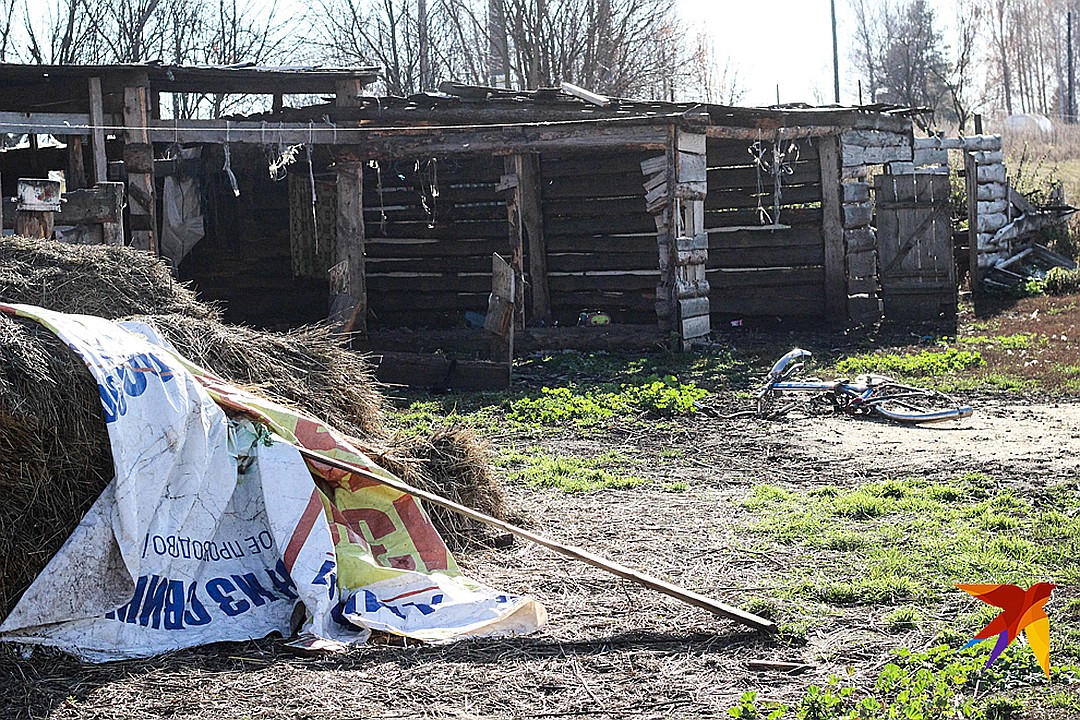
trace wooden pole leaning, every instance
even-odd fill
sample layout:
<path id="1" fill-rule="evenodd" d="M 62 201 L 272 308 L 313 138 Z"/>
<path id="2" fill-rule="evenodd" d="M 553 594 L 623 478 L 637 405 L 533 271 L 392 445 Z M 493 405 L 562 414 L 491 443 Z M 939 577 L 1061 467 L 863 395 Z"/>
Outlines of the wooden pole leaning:
<path id="1" fill-rule="evenodd" d="M 369 478 L 401 492 L 409 494 L 464 516 L 545 547 L 561 555 L 586 563 L 617 576 L 754 629 L 769 633 L 777 633 L 777 625 L 771 621 L 678 586 L 659 578 L 636 570 L 577 547 L 565 544 L 529 531 L 454 502 L 441 496 L 411 486 L 399 480 L 376 476 L 361 467 L 294 445 L 303 457 L 310 461 Z"/>

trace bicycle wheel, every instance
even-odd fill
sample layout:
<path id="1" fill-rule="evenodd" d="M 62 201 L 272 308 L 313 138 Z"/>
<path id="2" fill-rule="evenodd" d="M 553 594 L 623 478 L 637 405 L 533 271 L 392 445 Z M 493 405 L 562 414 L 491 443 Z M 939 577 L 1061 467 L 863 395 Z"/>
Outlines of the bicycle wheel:
<path id="1" fill-rule="evenodd" d="M 912 424 L 924 424 L 948 421 L 956 421 L 973 415 L 973 408 L 958 403 L 947 395 L 938 391 L 891 383 L 876 386 L 874 393 L 860 403 L 872 413 L 896 422 Z"/>

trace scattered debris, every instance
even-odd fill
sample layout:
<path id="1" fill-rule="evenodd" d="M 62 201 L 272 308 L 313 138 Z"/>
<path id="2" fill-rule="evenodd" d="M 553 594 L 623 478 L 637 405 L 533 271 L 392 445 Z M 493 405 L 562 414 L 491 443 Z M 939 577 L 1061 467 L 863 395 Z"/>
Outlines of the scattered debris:
<path id="1" fill-rule="evenodd" d="M 801 662 L 794 662 L 763 660 L 753 660 L 748 662 L 747 666 L 750 670 L 765 671 L 779 671 L 793 675 L 817 668 L 813 664 Z"/>
<path id="2" fill-rule="evenodd" d="M 988 272 L 983 281 L 985 287 L 991 291 L 1014 293 L 1030 278 L 1041 280 L 1045 279 L 1049 271 L 1057 267 L 1073 270 L 1077 267 L 1075 262 L 1064 256 L 1053 252 L 1040 244 L 1029 242 L 1019 247 L 1013 255 L 996 263 Z M 1019 223 L 1030 217 L 1026 215 L 1014 222 Z"/>

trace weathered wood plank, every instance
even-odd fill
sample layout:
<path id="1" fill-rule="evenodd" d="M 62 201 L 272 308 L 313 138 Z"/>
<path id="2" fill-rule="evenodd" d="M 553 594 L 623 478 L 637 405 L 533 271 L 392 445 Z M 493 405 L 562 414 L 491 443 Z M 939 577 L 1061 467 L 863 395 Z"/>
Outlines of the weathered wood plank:
<path id="1" fill-rule="evenodd" d="M 734 166 L 730 167 L 709 167 L 708 172 L 709 189 L 756 189 L 759 180 L 764 188 L 771 190 L 775 180 L 771 173 L 753 166 Z M 820 163 L 816 160 L 795 163 L 791 168 L 791 173 L 782 175 L 782 185 L 820 184 Z"/>
<path id="2" fill-rule="evenodd" d="M 368 237 L 365 242 L 366 256 L 373 258 L 463 258 L 482 258 L 484 267 L 490 266 L 490 254 L 504 248 L 505 243 L 502 239 L 496 240 L 492 238 L 443 240 L 432 238 L 374 238 Z"/>
<path id="3" fill-rule="evenodd" d="M 155 190 L 153 171 L 153 154 L 147 127 L 149 121 L 147 90 L 145 86 L 124 88 L 124 158 L 127 175 L 128 204 L 131 230 L 131 245 L 136 249 L 157 253 L 157 232 Z"/>
<path id="4" fill-rule="evenodd" d="M 518 164 L 522 220 L 524 229 L 528 269 L 527 286 L 528 291 L 527 306 L 527 317 L 546 324 L 550 315 L 550 291 L 547 280 L 548 264 L 548 255 L 544 224 L 544 210 L 541 187 L 540 160 L 538 155 L 520 156 Z"/>
<path id="5" fill-rule="evenodd" d="M 562 178 L 555 178 L 544 175 L 541 184 L 542 195 L 546 202 L 568 199 L 611 198 L 642 197 L 642 182 L 640 173 L 618 173 L 601 175 L 587 174 Z"/>
<path id="6" fill-rule="evenodd" d="M 736 318 L 760 316 L 821 319 L 825 316 L 824 295 L 823 287 L 809 289 L 804 293 L 785 292 L 768 296 L 752 295 L 741 295 L 719 292 L 710 293 L 711 314 L 715 317 L 724 318 Z M 718 326 L 722 326 L 723 322 L 717 322 Z"/>
<path id="7" fill-rule="evenodd" d="M 707 164 L 709 168 L 733 165 L 753 165 L 758 152 L 750 150 L 755 142 L 760 142 L 760 146 L 765 153 L 765 157 L 772 159 L 773 143 L 767 136 L 759 140 L 724 140 L 709 138 L 707 145 Z M 800 140 L 795 142 L 798 160 L 807 161 L 818 157 L 817 140 Z M 795 154 L 787 151 L 792 143 L 781 141 L 781 147 L 787 156 L 786 161 L 791 162 L 795 161 Z"/>
<path id="8" fill-rule="evenodd" d="M 627 175 L 636 178 L 639 183 L 642 175 L 640 167 L 641 162 L 655 153 L 631 152 L 614 153 L 607 152 L 567 155 L 546 153 L 541 156 L 541 174 L 543 178 L 557 183 L 570 181 L 577 178 L 592 178 L 622 175 Z"/>
<path id="9" fill-rule="evenodd" d="M 827 137 L 819 140 L 822 192 L 822 206 L 824 250 L 825 288 L 825 303 L 827 315 L 834 320 L 847 322 L 847 293 L 845 280 L 843 196 L 840 173 L 840 140 L 836 137 Z"/>
<path id="10" fill-rule="evenodd" d="M 651 253 L 655 255 L 657 251 L 657 237 L 655 232 L 629 235 L 597 236 L 582 237 L 578 236 L 546 236 L 549 255 L 555 253 L 586 253 L 590 254 L 623 253 Z"/>
<path id="11" fill-rule="evenodd" d="M 559 294 L 564 292 L 585 291 L 620 291 L 624 292 L 655 289 L 660 277 L 659 271 L 653 272 L 630 272 L 614 271 L 610 274 L 591 273 L 577 274 L 562 274 L 549 271 L 549 279 L 553 300 Z"/>
<path id="12" fill-rule="evenodd" d="M 756 210 L 750 209 L 742 210 L 720 211 L 707 211 L 705 219 L 706 227 L 710 229 L 726 227 L 740 227 L 761 225 L 760 218 Z M 781 223 L 792 226 L 814 224 L 820 225 L 822 217 L 820 208 L 800 208 L 782 210 Z M 771 213 L 771 209 L 766 209 Z"/>
<path id="13" fill-rule="evenodd" d="M 451 223 L 439 223 L 433 224 L 422 221 L 403 221 L 380 223 L 377 217 L 368 219 L 367 224 L 368 234 L 373 238 L 441 239 L 448 240 L 467 240 L 485 238 L 505 238 L 507 230 L 506 219 L 494 220 L 478 220 L 474 221 L 462 220 Z"/>
<path id="14" fill-rule="evenodd" d="M 652 216 L 647 213 L 645 197 L 641 192 L 639 187 L 637 196 L 614 198 L 582 198 L 559 200 L 548 199 L 543 205 L 544 214 L 550 218 L 594 217 L 607 215 L 620 216 L 635 214 L 639 215 L 643 224 L 647 221 L 652 223 Z"/>
<path id="15" fill-rule="evenodd" d="M 755 248 L 709 248 L 708 268 L 759 268 L 813 265 L 821 266 L 825 263 L 824 248 L 820 242 L 814 245 L 792 246 L 786 247 L 782 246 Z"/>
<path id="16" fill-rule="evenodd" d="M 643 233 L 656 228 L 652 217 L 646 214 L 635 215 L 599 215 L 588 217 L 562 218 L 549 216 L 545 218 L 545 230 L 552 235 L 576 235 L 580 236 L 599 235 L 607 235 L 615 233 Z"/>
<path id="17" fill-rule="evenodd" d="M 734 209 L 756 208 L 759 203 L 766 208 L 770 208 L 774 201 L 774 194 L 771 187 L 758 196 L 756 188 L 752 188 L 729 190 L 710 190 L 705 202 L 706 211 Z M 789 186 L 781 184 L 780 201 L 781 206 L 820 202 L 822 198 L 822 188 L 821 184 L 793 185 Z"/>
<path id="18" fill-rule="evenodd" d="M 90 180 L 94 184 L 107 181 L 107 160 L 105 142 L 103 104 L 102 91 L 100 78 L 89 78 L 88 83 L 89 107 L 89 122 L 92 127 L 91 134 L 92 156 L 92 172 Z"/>
<path id="19" fill-rule="evenodd" d="M 336 267 L 331 270 L 330 306 L 329 321 L 346 332 L 358 332 L 365 335 L 367 328 L 367 284 L 365 274 L 364 253 L 365 233 L 362 201 L 363 193 L 363 173 L 361 163 L 337 163 Z"/>
<path id="20" fill-rule="evenodd" d="M 709 240 L 710 256 L 713 250 L 732 249 L 761 249 L 766 250 L 775 248 L 800 247 L 823 248 L 823 235 L 820 227 L 804 225 L 780 229 L 750 229 L 731 232 L 709 232 Z"/>
<path id="21" fill-rule="evenodd" d="M 623 253 L 554 253 L 548 255 L 548 272 L 574 272 L 620 270 L 632 271 L 647 270 L 659 271 L 658 256 L 654 243 L 654 247 L 651 252 Z"/>
<path id="22" fill-rule="evenodd" d="M 367 288 L 369 293 L 404 292 L 457 294 L 458 293 L 491 293 L 491 275 L 490 270 L 485 273 L 468 274 L 403 273 L 386 274 L 370 272 L 367 276 Z"/>
<path id="23" fill-rule="evenodd" d="M 347 145 L 354 147 L 357 155 L 377 159 L 441 157 L 482 153 L 503 156 L 519 152 L 572 152 L 584 149 L 663 149 L 667 143 L 667 126 L 660 124 L 635 125 L 627 123 L 548 126 L 509 126 L 485 128 L 426 128 L 422 126 L 377 129 L 361 126 L 355 122 L 342 122 L 332 127 L 321 124 L 281 123 L 273 127 L 274 142 L 290 144 Z M 227 133 L 231 143 L 261 144 L 266 131 L 265 126 L 258 122 L 209 120 L 179 121 L 154 121 L 149 132 L 150 142 L 209 143 L 224 143 Z"/>
<path id="24" fill-rule="evenodd" d="M 804 267 L 800 268 L 771 268 L 744 270 L 710 269 L 705 273 L 711 288 L 717 292 L 736 288 L 747 289 L 767 295 L 774 294 L 771 290 L 763 290 L 767 288 L 810 286 L 824 286 L 824 269 L 820 267 Z"/>

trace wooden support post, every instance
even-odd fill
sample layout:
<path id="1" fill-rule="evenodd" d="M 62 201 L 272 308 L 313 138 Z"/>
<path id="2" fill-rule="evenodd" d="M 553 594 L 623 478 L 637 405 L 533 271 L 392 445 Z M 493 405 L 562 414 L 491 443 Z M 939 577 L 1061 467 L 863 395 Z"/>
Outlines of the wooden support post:
<path id="1" fill-rule="evenodd" d="M 670 191 L 669 203 L 666 214 L 673 219 L 669 244 L 669 260 L 674 276 L 672 300 L 676 330 L 682 350 L 689 350 L 693 342 L 707 337 L 711 331 L 710 289 L 706 274 L 708 250 L 708 237 L 704 223 L 704 201 L 707 195 L 706 149 L 707 139 L 703 132 L 695 133 L 673 127 L 667 172 Z"/>
<path id="2" fill-rule="evenodd" d="M 820 139 L 818 143 L 822 189 L 823 233 L 824 239 L 825 305 L 826 316 L 831 323 L 846 324 L 848 318 L 843 211 L 842 204 L 840 137 L 828 136 Z"/>
<path id="3" fill-rule="evenodd" d="M 965 184 L 967 200 L 969 262 L 969 280 L 974 311 L 977 315 L 983 300 L 982 296 L 981 273 L 979 266 L 978 227 L 979 222 L 978 199 L 977 164 L 974 155 L 970 152 L 964 151 Z"/>
<path id="4" fill-rule="evenodd" d="M 508 250 L 509 262 L 515 277 L 515 293 L 513 298 L 515 327 L 524 328 L 525 322 L 524 284 L 522 281 L 524 264 L 524 226 L 522 204 L 521 172 L 523 163 L 522 155 L 512 155 L 504 159 L 504 180 L 501 186 L 507 190 L 506 199 L 508 218 Z"/>
<path id="5" fill-rule="evenodd" d="M 331 296 L 330 322 L 346 333 L 366 334 L 367 298 L 364 256 L 365 232 L 363 217 L 363 165 L 359 161 L 336 164 L 337 181 L 336 264 L 330 270 Z"/>
<path id="6" fill-rule="evenodd" d="M 17 185 L 17 196 L 18 202 L 15 223 L 15 235 L 37 239 L 52 239 L 54 224 L 54 213 L 61 208 L 61 182 L 44 178 L 19 178 Z"/>
<path id="7" fill-rule="evenodd" d="M 147 86 L 143 85 L 124 87 L 124 158 L 128 181 L 128 200 L 132 247 L 157 255 L 155 192 L 153 170 L 153 152 L 148 133 L 149 115 Z"/>
<path id="8" fill-rule="evenodd" d="M 363 90 L 363 82 L 358 79 L 348 79 L 346 80 L 340 80 L 335 83 L 335 104 L 339 107 L 358 107 L 362 102 L 361 97 Z"/>
<path id="9" fill-rule="evenodd" d="M 531 325 L 550 324 L 550 292 L 547 270 L 547 256 L 540 185 L 540 156 L 535 154 L 517 156 L 517 172 L 520 197 L 521 218 L 525 236 L 528 272 L 527 316 Z"/>
<path id="10" fill-rule="evenodd" d="M 66 190 L 71 191 L 86 188 L 86 173 L 84 155 L 84 145 L 82 136 L 74 135 L 66 137 L 67 151 L 67 165 L 65 174 Z"/>
<path id="11" fill-rule="evenodd" d="M 88 80 L 90 113 L 92 155 L 93 159 L 92 166 L 91 184 L 107 181 L 107 165 L 103 114 L 103 102 L 100 78 L 93 77 Z"/>

